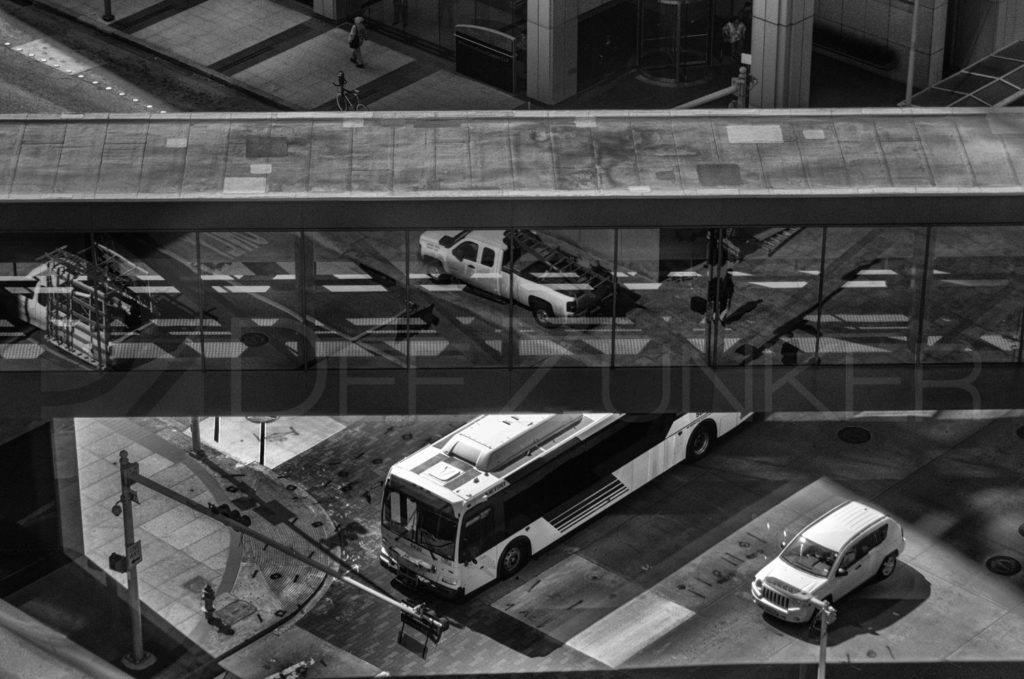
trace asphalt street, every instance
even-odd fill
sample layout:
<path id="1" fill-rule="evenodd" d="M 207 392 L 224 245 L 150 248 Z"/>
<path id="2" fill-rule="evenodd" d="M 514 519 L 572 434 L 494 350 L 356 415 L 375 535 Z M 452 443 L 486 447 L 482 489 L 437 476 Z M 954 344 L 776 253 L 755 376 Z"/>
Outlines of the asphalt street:
<path id="1" fill-rule="evenodd" d="M 999 574 L 991 568 L 994 556 L 1024 561 L 1021 441 L 1019 416 L 989 418 L 946 413 L 925 413 L 914 419 L 895 414 L 793 418 L 761 417 L 721 440 L 713 456 L 694 464 L 677 467 L 536 558 L 516 577 L 490 586 L 461 603 L 450 603 L 398 588 L 377 561 L 380 487 L 389 464 L 464 421 L 460 417 L 363 419 L 276 470 L 306 486 L 334 517 L 347 560 L 365 577 L 398 596 L 424 600 L 454 622 L 451 630 L 421 658 L 422 646 L 412 637 L 397 643 L 398 613 L 338 583 L 299 626 L 394 675 L 501 672 L 566 672 L 582 670 L 695 670 L 702 667 L 759 666 L 763 676 L 790 676 L 795 667 L 816 661 L 818 646 L 806 627 L 778 622 L 763 615 L 750 601 L 749 584 L 754 572 L 774 555 L 780 540 L 844 497 L 868 501 L 895 515 L 906 527 L 908 546 L 891 580 L 863 587 L 839 603 L 840 619 L 830 632 L 829 659 L 858 666 L 867 675 L 905 663 L 928 663 L 942 672 L 998 658 L 1017 668 L 1024 657 L 1012 636 L 1024 626 L 1024 579 L 1019 572 Z M 651 609 L 665 613 L 654 626 L 647 617 Z"/>

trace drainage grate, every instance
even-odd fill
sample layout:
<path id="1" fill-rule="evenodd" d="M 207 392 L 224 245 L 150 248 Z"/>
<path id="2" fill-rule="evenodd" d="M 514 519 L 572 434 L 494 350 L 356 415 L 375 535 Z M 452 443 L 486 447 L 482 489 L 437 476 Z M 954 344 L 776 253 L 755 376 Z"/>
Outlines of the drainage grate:
<path id="1" fill-rule="evenodd" d="M 838 438 L 845 442 L 853 444 L 859 444 L 867 442 L 871 437 L 870 432 L 862 427 L 845 427 L 838 431 Z"/>
<path id="2" fill-rule="evenodd" d="M 1016 430 L 1017 437 L 1024 438 L 1024 426 L 1021 427 Z"/>
<path id="3" fill-rule="evenodd" d="M 1022 569 L 1022 564 L 1016 559 L 1008 556 L 1000 555 L 989 558 L 986 562 L 986 567 L 992 572 L 998 575 L 1009 576 L 1019 573 Z"/>

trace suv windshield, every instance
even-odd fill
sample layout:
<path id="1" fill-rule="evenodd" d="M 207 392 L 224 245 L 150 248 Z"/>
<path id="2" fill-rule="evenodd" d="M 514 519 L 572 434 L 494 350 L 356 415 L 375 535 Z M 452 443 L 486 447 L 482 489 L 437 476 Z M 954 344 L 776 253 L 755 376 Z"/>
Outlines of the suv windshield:
<path id="1" fill-rule="evenodd" d="M 398 484 L 390 478 L 385 489 L 382 513 L 382 523 L 383 527 L 443 558 L 453 559 L 457 524 L 451 507 L 434 498 L 434 502 L 416 492 L 405 484 Z"/>
<path id="2" fill-rule="evenodd" d="M 821 577 L 827 577 L 838 556 L 837 552 L 826 548 L 806 538 L 801 536 L 790 543 L 781 554 L 781 558 L 788 564 L 812 574 Z"/>

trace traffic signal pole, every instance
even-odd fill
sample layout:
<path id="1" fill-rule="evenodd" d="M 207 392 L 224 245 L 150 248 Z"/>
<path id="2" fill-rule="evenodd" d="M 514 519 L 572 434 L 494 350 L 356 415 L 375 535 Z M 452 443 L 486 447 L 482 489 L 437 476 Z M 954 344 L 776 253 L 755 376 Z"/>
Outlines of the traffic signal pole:
<path id="1" fill-rule="evenodd" d="M 819 635 L 819 657 L 817 673 L 817 679 L 826 679 L 826 672 L 827 634 L 828 625 L 834 623 L 837 618 L 837 612 L 830 602 L 811 597 L 809 602 L 818 609 L 818 622 L 820 626 Z"/>
<path id="2" fill-rule="evenodd" d="M 135 542 L 130 526 L 130 503 L 137 498 L 128 486 L 136 482 L 174 501 L 215 520 L 241 533 L 249 536 L 313 568 L 332 576 L 369 594 L 400 610 L 428 630 L 436 641 L 449 626 L 448 620 L 436 616 L 426 608 L 425 604 L 412 605 L 394 598 L 346 575 L 337 569 L 320 563 L 288 546 L 249 528 L 243 521 L 248 522 L 248 518 L 236 513 L 237 518 L 225 513 L 218 507 L 212 504 L 205 506 L 141 475 L 138 470 L 138 463 L 127 463 L 127 451 L 121 450 L 122 496 L 121 504 L 126 506 L 125 534 L 126 550 L 130 555 L 134 550 L 138 557 L 135 563 L 129 558 L 129 598 L 134 598 L 135 603 L 134 612 L 138 613 L 138 585 L 133 564 L 141 561 L 141 545 Z M 141 648 L 141 617 L 139 617 L 138 646 L 133 646 L 133 651 Z M 133 645 L 135 638 L 135 627 L 136 619 L 133 614 Z M 130 548 L 128 544 L 138 544 L 136 548 Z M 134 596 L 131 591 L 134 583 Z"/>
<path id="3" fill-rule="evenodd" d="M 128 600 L 131 628 L 132 650 L 122 658 L 122 664 L 129 669 L 138 670 L 150 667 L 155 661 L 155 657 L 143 649 L 141 610 L 137 566 L 141 559 L 141 543 L 135 540 L 133 517 L 133 502 L 137 502 L 137 497 L 130 487 L 132 474 L 138 472 L 138 463 L 129 463 L 127 450 L 120 450 L 119 465 L 121 485 L 121 494 L 119 503 L 115 505 L 115 516 L 119 505 L 123 518 L 125 542 L 126 569 L 128 584 Z"/>

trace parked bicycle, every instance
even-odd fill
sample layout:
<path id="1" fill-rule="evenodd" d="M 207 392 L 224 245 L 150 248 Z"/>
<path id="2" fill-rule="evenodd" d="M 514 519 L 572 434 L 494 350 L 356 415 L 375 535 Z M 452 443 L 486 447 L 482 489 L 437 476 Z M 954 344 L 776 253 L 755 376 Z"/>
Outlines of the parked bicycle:
<path id="1" fill-rule="evenodd" d="M 347 81 L 344 71 L 339 71 L 335 82 L 333 83 L 337 89 L 336 100 L 336 104 L 339 111 L 363 111 L 368 110 L 366 106 L 360 102 L 358 89 L 346 89 Z"/>

